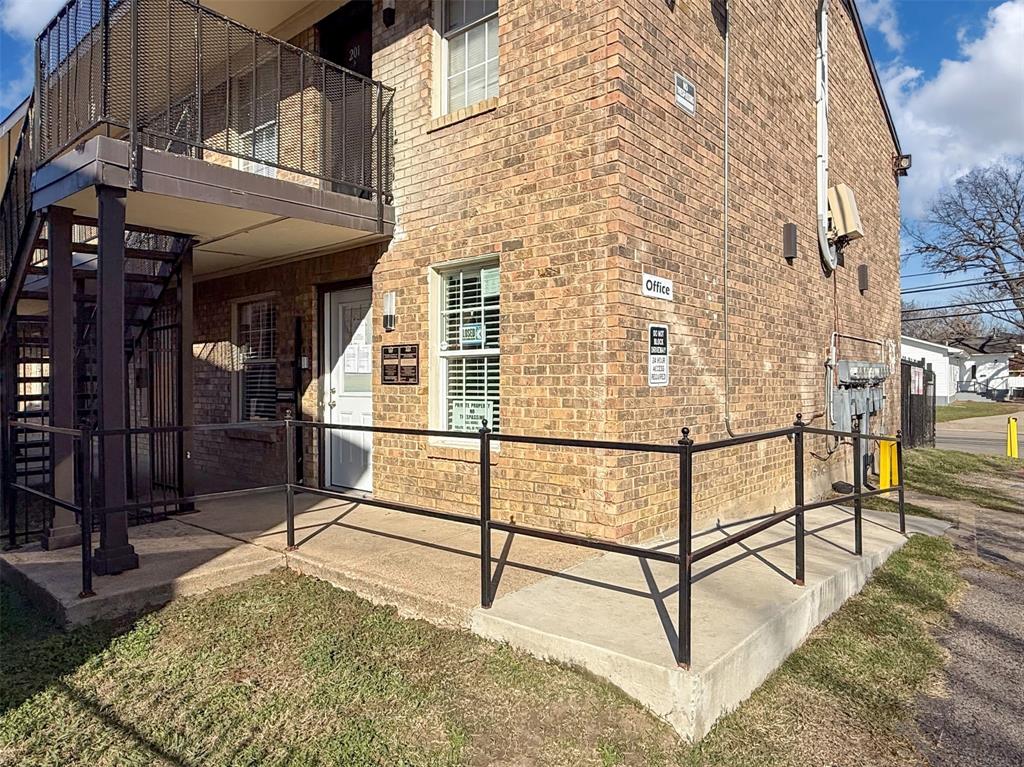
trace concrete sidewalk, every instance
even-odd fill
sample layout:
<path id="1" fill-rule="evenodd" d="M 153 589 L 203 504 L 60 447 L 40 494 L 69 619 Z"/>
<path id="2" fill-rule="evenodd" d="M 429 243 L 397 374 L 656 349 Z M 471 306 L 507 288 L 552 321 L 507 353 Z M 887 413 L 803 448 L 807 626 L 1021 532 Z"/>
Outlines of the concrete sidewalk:
<path id="1" fill-rule="evenodd" d="M 480 603 L 480 530 L 475 526 L 303 494 L 296 495 L 296 551 L 286 551 L 286 528 L 284 518 L 284 495 L 274 493 L 254 503 L 251 498 L 232 498 L 205 504 L 201 512 L 180 518 L 189 524 L 283 553 L 287 567 L 352 591 L 372 602 L 395 605 L 405 617 L 423 618 L 439 625 L 467 627 L 472 609 Z M 518 539 L 512 552 L 505 533 L 493 532 L 492 554 L 501 592 L 512 592 L 594 556 L 594 551 L 533 539 Z"/>
<path id="2" fill-rule="evenodd" d="M 705 560 L 695 568 L 692 596 L 692 667 L 687 672 L 676 666 L 673 651 L 676 641 L 678 576 L 674 565 L 652 562 L 647 564 L 622 555 L 609 554 L 591 559 L 565 572 L 499 598 L 490 610 L 475 609 L 472 627 L 477 635 L 511 644 L 539 656 L 583 667 L 608 679 L 674 726 L 683 737 L 699 739 L 719 717 L 747 698 L 819 624 L 862 588 L 870 574 L 905 542 L 894 515 L 869 511 L 864 512 L 863 557 L 853 555 L 852 511 L 833 506 L 808 513 L 806 548 L 806 586 L 793 584 L 794 544 L 792 524 L 779 525 Z M 939 535 L 950 525 L 942 521 L 908 516 L 908 531 Z M 727 533 L 718 527 L 695 535 L 694 549 Z"/>

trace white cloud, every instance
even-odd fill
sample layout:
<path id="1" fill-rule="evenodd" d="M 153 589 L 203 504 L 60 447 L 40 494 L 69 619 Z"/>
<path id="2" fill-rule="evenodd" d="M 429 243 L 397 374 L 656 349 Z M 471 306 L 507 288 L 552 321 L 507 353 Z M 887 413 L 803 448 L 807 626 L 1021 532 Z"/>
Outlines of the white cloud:
<path id="1" fill-rule="evenodd" d="M 20 58 L 20 72 L 12 77 L 5 75 L 3 80 L 0 84 L 0 120 L 15 107 L 21 103 L 32 90 L 34 77 L 33 64 L 33 58 L 31 54 Z"/>
<path id="2" fill-rule="evenodd" d="M 5 32 L 13 37 L 25 40 L 33 40 L 47 23 L 65 3 L 67 0 L 0 0 L 0 27 Z"/>
<path id="3" fill-rule="evenodd" d="M 893 51 L 901 52 L 905 44 L 905 40 L 900 30 L 898 19 L 892 0 L 862 0 L 857 4 L 862 21 L 867 27 L 877 29 L 887 44 Z"/>
<path id="4" fill-rule="evenodd" d="M 1007 155 L 1024 153 L 1024 0 L 1011 0 L 989 10 L 981 33 L 976 37 L 962 36 L 958 58 L 943 60 L 937 73 L 930 79 L 922 77 L 922 72 L 897 61 L 883 70 L 882 75 L 888 99 L 896 121 L 904 151 L 913 153 L 914 161 L 910 176 L 901 183 L 904 212 L 909 218 L 922 216 L 937 191 L 973 168 L 991 163 Z"/>
<path id="5" fill-rule="evenodd" d="M 17 106 L 31 91 L 34 77 L 33 68 L 33 56 L 31 43 L 46 24 L 64 4 L 65 0 L 0 0 L 0 29 L 16 41 L 21 41 L 25 44 L 26 52 L 19 60 L 19 66 L 17 72 L 5 71 L 0 82 L 0 116 Z"/>

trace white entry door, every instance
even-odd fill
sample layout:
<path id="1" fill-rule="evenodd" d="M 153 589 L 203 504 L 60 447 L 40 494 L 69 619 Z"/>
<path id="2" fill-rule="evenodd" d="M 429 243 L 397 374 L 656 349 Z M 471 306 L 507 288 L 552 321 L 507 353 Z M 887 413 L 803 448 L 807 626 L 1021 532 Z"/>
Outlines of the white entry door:
<path id="1" fill-rule="evenodd" d="M 371 287 L 332 291 L 326 300 L 324 321 L 325 337 L 324 416 L 327 423 L 372 426 L 372 336 Z M 325 466 L 328 484 L 335 487 L 372 491 L 372 453 L 373 435 L 368 432 L 329 430 L 325 439 Z"/>

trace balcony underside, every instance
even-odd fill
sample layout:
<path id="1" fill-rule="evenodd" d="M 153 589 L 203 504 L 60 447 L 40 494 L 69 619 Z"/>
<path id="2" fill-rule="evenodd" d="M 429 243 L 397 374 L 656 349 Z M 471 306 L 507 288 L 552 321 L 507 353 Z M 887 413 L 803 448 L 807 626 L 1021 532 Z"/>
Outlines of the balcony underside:
<path id="1" fill-rule="evenodd" d="M 242 271 L 389 239 L 394 229 L 394 208 L 385 204 L 382 218 L 374 200 L 283 180 L 180 155 L 146 149 L 142 155 L 139 189 L 129 189 L 129 146 L 126 141 L 96 136 L 37 169 L 33 181 L 33 206 L 36 210 L 53 205 L 73 208 L 78 215 L 96 216 L 96 184 L 126 189 L 126 222 L 133 225 L 192 235 L 198 241 L 193 253 L 196 277 Z"/>

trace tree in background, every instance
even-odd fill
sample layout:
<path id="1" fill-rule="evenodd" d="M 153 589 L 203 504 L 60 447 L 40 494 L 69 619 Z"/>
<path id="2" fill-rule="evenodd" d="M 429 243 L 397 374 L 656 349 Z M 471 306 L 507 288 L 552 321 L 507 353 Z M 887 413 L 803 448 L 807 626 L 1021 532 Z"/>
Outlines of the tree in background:
<path id="1" fill-rule="evenodd" d="M 974 314 L 964 316 L 958 308 L 942 309 L 930 309 L 915 302 L 904 299 L 902 303 L 902 316 L 901 333 L 915 338 L 945 344 L 954 339 L 972 337 L 988 336 L 1000 334 L 1000 330 L 984 315 Z"/>
<path id="2" fill-rule="evenodd" d="M 952 187 L 940 193 L 931 207 L 925 220 L 915 227 L 906 227 L 912 244 L 909 253 L 921 256 L 928 268 L 950 273 L 971 269 L 971 279 L 985 280 L 985 284 L 973 286 L 961 295 L 956 303 L 970 303 L 966 306 L 947 313 L 965 315 L 972 311 L 985 313 L 955 318 L 959 320 L 971 320 L 976 317 L 996 319 L 1024 332 L 1024 157 L 1019 156 L 990 166 L 976 169 L 957 180 Z"/>

